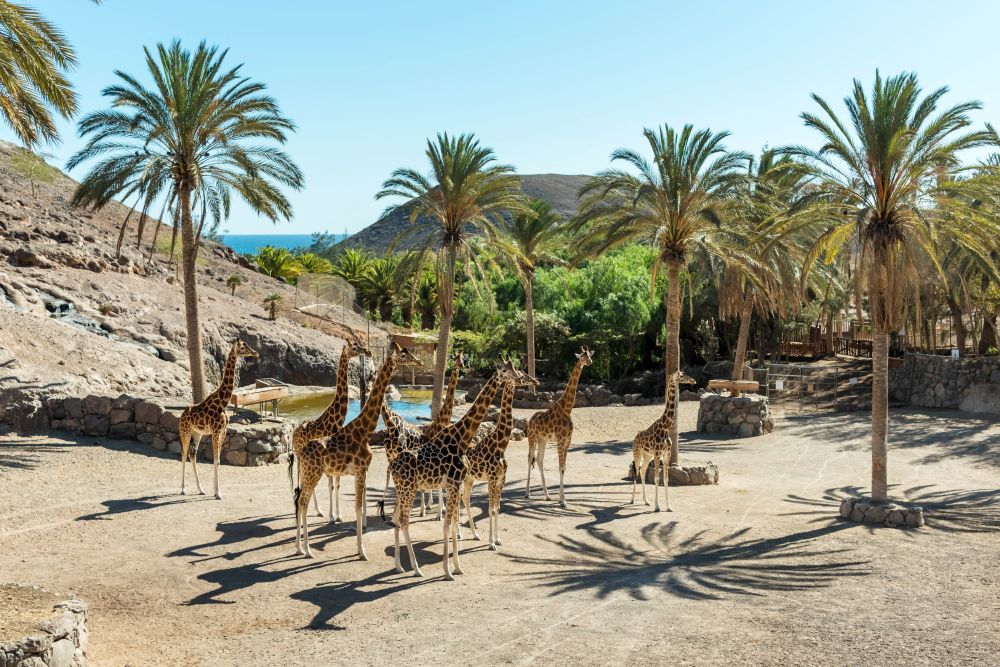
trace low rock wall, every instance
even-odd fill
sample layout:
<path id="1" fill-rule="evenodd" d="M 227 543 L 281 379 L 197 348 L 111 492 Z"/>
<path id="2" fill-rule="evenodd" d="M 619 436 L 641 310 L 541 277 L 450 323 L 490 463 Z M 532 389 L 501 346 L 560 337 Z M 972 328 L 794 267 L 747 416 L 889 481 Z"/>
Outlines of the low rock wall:
<path id="1" fill-rule="evenodd" d="M 0 667 L 83 667 L 87 666 L 86 655 L 87 634 L 86 626 L 87 606 L 82 601 L 72 598 L 56 604 L 53 617 L 43 623 L 40 630 L 36 633 L 18 640 L 0 644 Z"/>
<path id="2" fill-rule="evenodd" d="M 705 393 L 701 397 L 697 422 L 697 432 L 713 435 L 727 435 L 743 437 L 757 436 L 772 432 L 774 424 L 765 397 L 756 395 L 745 395 L 737 398 L 710 393 Z"/>
<path id="3" fill-rule="evenodd" d="M 889 370 L 890 397 L 894 402 L 922 407 L 958 409 L 969 412 L 1000 414 L 1000 356 L 953 359 L 949 357 L 923 354 L 907 354 L 900 367 Z"/>
<path id="4" fill-rule="evenodd" d="M 50 398 L 46 402 L 50 428 L 81 435 L 138 441 L 155 449 L 179 454 L 181 450 L 178 428 L 181 409 L 166 406 L 156 402 L 123 395 L 116 397 L 90 395 L 86 397 Z M 222 449 L 221 460 L 227 464 L 245 466 L 263 465 L 274 461 L 289 449 L 294 424 L 283 419 L 265 418 L 255 422 L 237 415 L 232 417 Z M 203 437 L 199 452 L 201 459 L 212 460 L 212 449 L 209 437 Z"/>

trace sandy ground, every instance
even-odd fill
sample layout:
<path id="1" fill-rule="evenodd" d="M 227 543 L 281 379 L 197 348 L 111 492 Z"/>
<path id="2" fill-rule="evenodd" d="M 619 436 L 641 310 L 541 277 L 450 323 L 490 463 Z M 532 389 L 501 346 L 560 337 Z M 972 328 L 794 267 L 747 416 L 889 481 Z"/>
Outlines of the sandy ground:
<path id="1" fill-rule="evenodd" d="M 365 540 L 371 562 L 355 560 L 352 523 L 328 526 L 313 518 L 315 561 L 294 557 L 291 500 L 283 466 L 222 469 L 224 500 L 179 496 L 179 460 L 135 445 L 0 435 L 0 578 L 77 594 L 90 603 L 90 656 L 96 665 L 491 664 L 772 664 L 915 665 L 995 664 L 1000 650 L 1000 423 L 954 413 L 894 412 L 890 472 L 896 494 L 924 504 L 930 525 L 921 530 L 872 529 L 832 519 L 840 497 L 867 483 L 866 414 L 828 414 L 780 419 L 773 435 L 743 440 L 707 440 L 692 433 L 695 405 L 682 405 L 682 459 L 715 461 L 722 471 L 719 487 L 677 488 L 670 493 L 675 512 L 657 514 L 629 501 L 630 484 L 623 481 L 632 435 L 657 417 L 657 407 L 578 409 L 567 477 L 568 509 L 539 499 L 523 500 L 527 450 L 523 441 L 509 448 L 511 467 L 500 526 L 504 545 L 497 554 L 469 538 L 461 544 L 465 574 L 452 583 L 441 580 L 439 523 L 416 519 L 412 531 L 426 578 L 392 571 L 392 533 L 373 514 Z M 384 458 L 378 452 L 369 481 L 374 496 L 384 480 Z M 557 480 L 555 452 L 547 457 L 550 484 Z M 477 486 L 476 507 L 483 514 L 483 491 Z"/>

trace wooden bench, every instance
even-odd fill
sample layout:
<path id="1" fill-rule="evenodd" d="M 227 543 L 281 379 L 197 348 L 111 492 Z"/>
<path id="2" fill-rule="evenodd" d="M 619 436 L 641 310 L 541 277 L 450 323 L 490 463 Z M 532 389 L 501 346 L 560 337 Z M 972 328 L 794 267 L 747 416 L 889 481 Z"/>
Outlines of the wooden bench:
<path id="1" fill-rule="evenodd" d="M 249 405 L 257 405 L 261 413 L 263 413 L 265 404 L 270 403 L 273 416 L 278 417 L 278 403 L 280 399 L 288 397 L 289 393 L 288 386 L 271 378 L 264 378 L 256 381 L 254 388 L 238 388 L 233 394 L 230 404 L 237 408 Z"/>
<path id="2" fill-rule="evenodd" d="M 728 390 L 732 397 L 739 397 L 742 392 L 755 393 L 759 391 L 759 384 L 757 381 L 743 380 L 710 380 L 708 384 L 709 388 L 715 391 Z"/>

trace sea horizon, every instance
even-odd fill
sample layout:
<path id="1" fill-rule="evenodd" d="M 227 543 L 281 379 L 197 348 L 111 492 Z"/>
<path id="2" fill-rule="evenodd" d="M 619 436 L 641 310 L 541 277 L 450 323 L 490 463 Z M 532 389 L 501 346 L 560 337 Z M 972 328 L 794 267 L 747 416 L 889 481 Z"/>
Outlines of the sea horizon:
<path id="1" fill-rule="evenodd" d="M 291 250 L 307 249 L 312 243 L 313 234 L 221 234 L 222 242 L 240 254 L 254 254 L 267 245 Z M 337 243 L 345 238 L 347 234 L 329 234 Z"/>

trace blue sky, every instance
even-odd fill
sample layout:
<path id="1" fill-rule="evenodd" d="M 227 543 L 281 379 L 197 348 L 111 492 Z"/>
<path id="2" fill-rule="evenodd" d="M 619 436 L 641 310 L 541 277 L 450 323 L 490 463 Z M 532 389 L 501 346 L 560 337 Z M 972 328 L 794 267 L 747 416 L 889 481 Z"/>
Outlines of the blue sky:
<path id="1" fill-rule="evenodd" d="M 105 0 L 99 7 L 83 0 L 34 0 L 30 2 L 65 31 L 79 53 L 80 67 L 72 74 L 85 113 L 105 106 L 99 90 L 113 81 L 113 69 L 143 75 L 142 46 L 178 38 L 193 48 L 202 39 L 230 48 L 230 61 L 267 86 L 299 128 L 286 147 L 307 175 L 305 190 L 292 194 L 296 218 L 276 228 L 239 206 L 224 227 L 235 233 L 355 232 L 375 220 L 386 205 L 373 197 L 392 169 L 403 166 L 425 169 L 423 149 L 426 138 L 439 131 L 472 131 L 522 173 L 591 173 L 608 165 L 608 153 L 618 146 L 642 148 L 641 128 L 665 123 L 731 130 L 730 147 L 756 151 L 762 146 L 814 142 L 797 115 L 812 106 L 811 91 L 839 104 L 856 76 L 869 84 L 877 67 L 885 73 L 916 70 L 926 90 L 949 84 L 951 103 L 977 98 L 986 106 L 976 119 L 1000 124 L 1000 91 L 995 28 L 1000 22 L 1000 3 L 966 1 L 959 3 L 902 1 L 821 3 L 765 2 L 524 2 L 345 2 L 305 0 Z M 64 123 L 62 145 L 47 148 L 61 165 L 80 144 L 73 123 Z M 0 137 L 11 140 L 11 132 L 3 127 Z"/>

